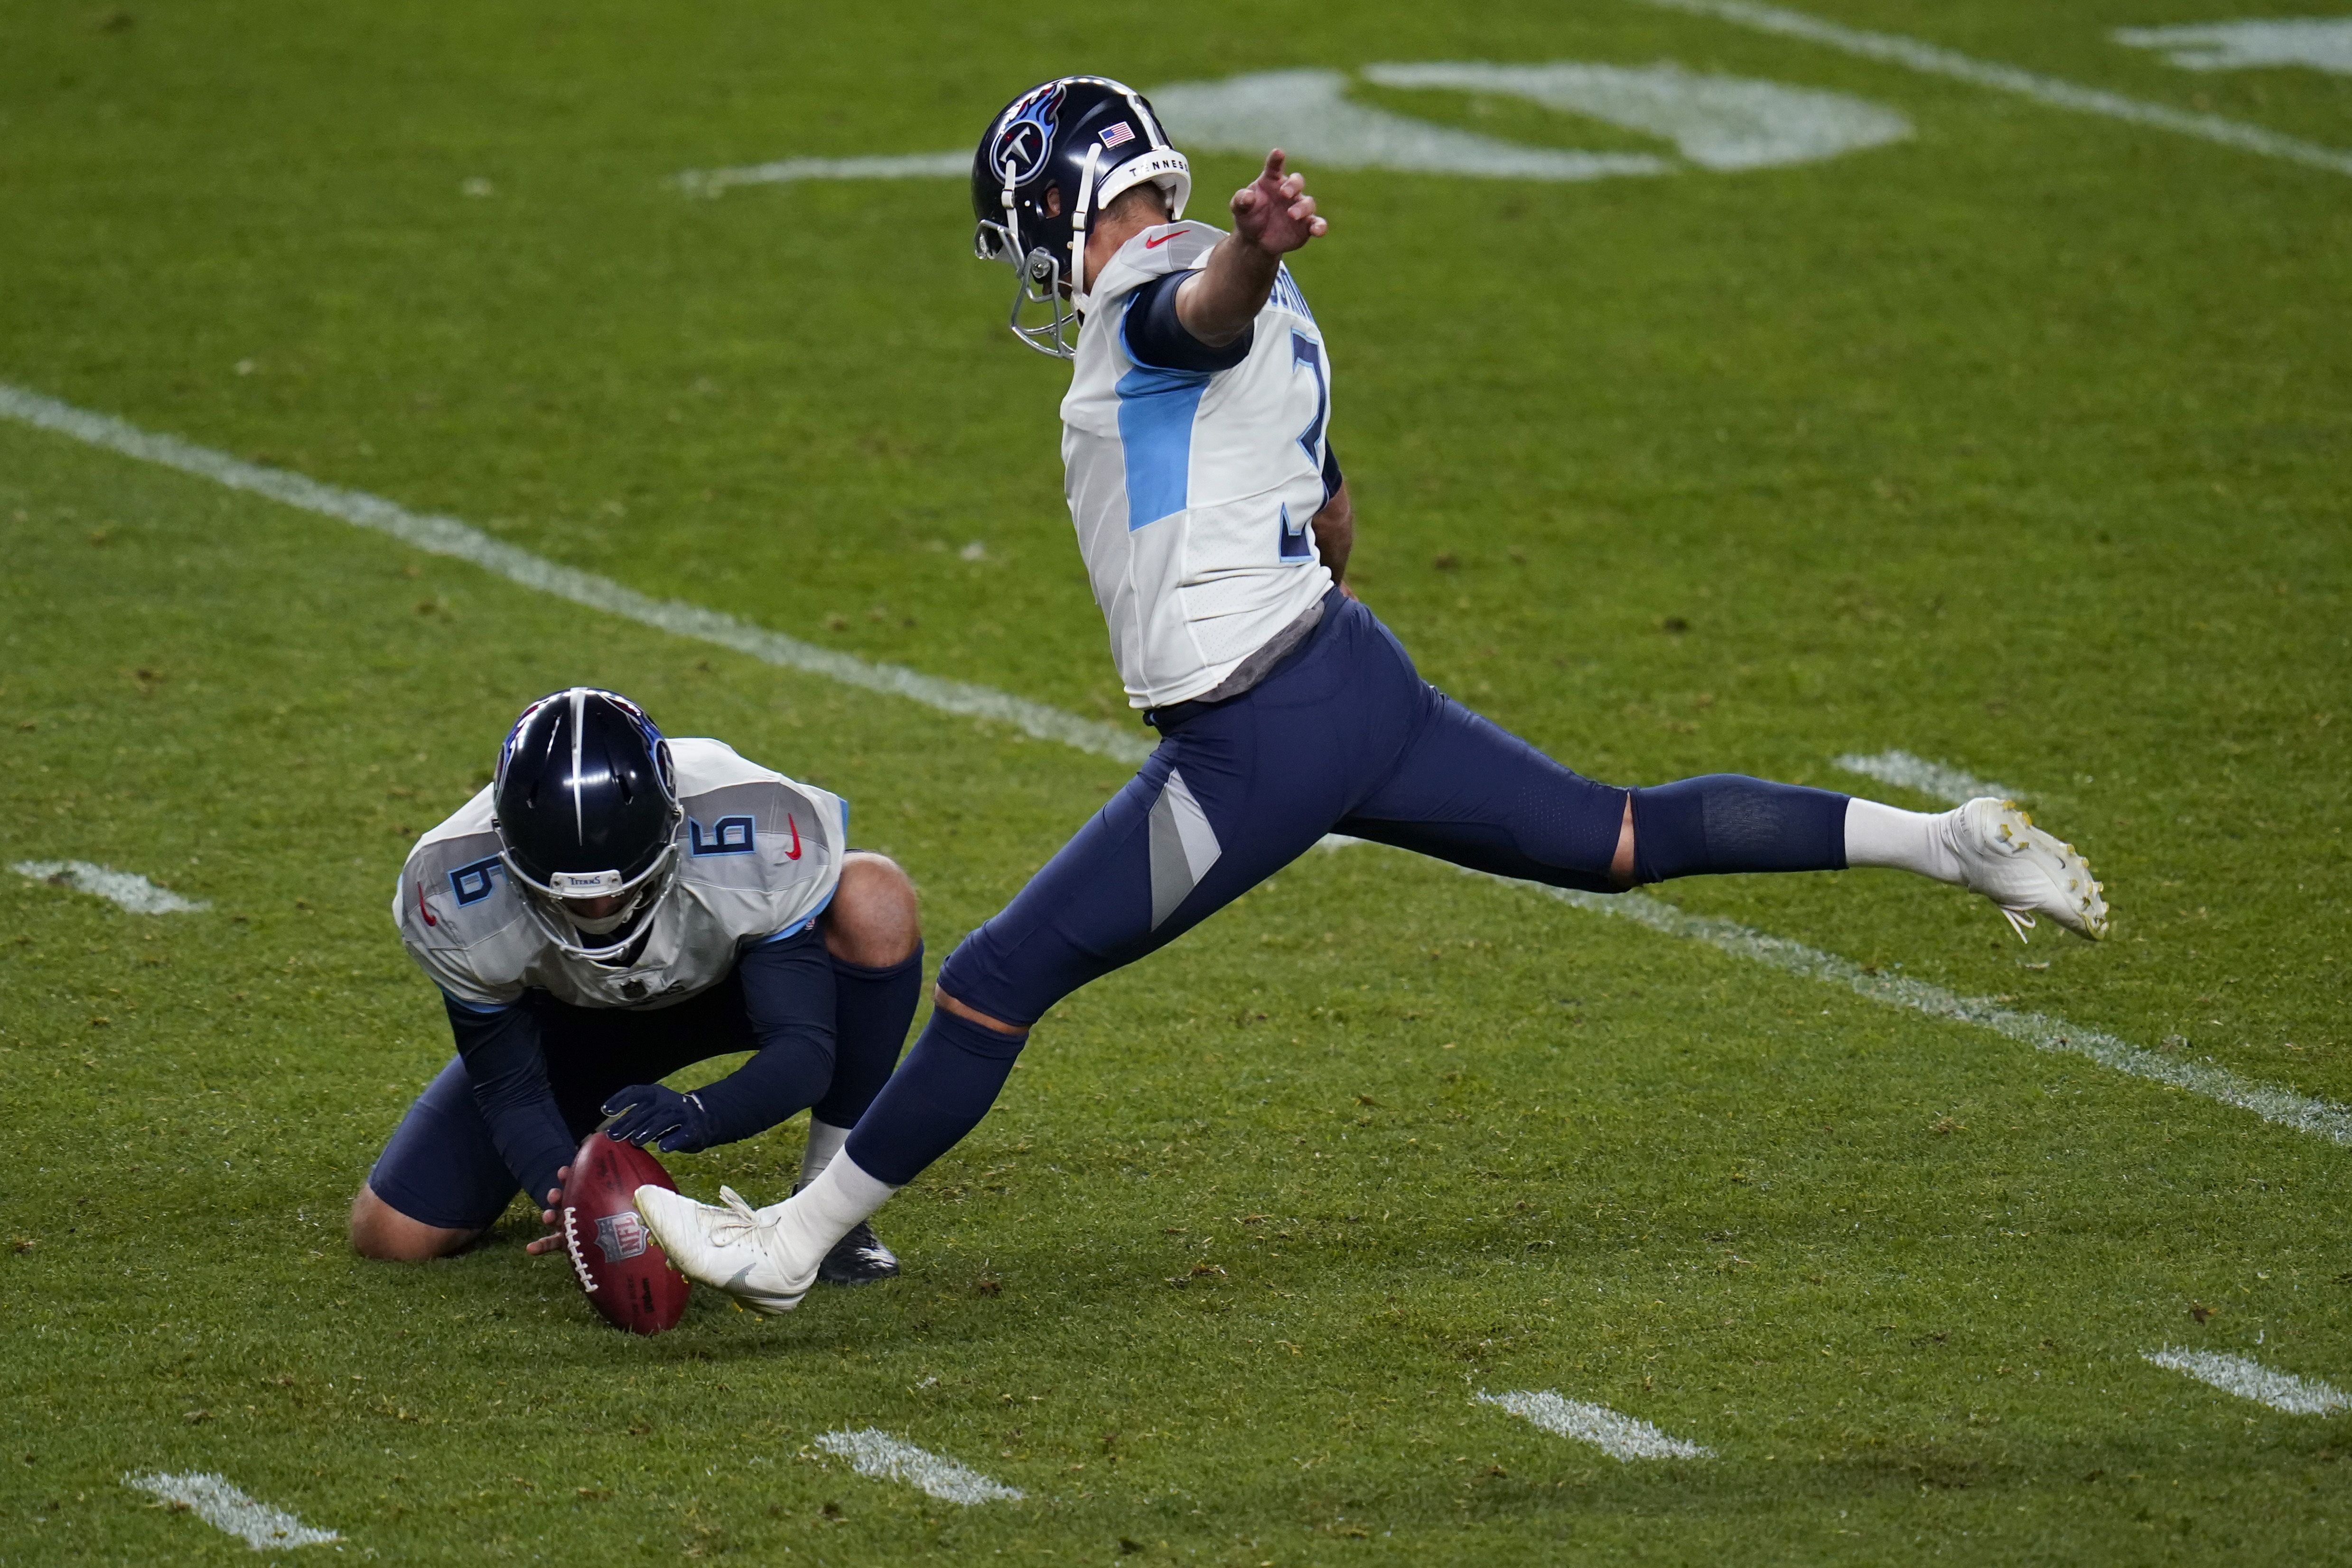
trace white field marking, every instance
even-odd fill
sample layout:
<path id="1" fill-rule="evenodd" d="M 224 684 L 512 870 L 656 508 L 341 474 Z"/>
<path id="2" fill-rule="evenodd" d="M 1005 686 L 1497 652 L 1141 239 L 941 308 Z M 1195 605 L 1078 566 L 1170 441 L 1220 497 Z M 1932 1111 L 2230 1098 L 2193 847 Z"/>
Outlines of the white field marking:
<path id="1" fill-rule="evenodd" d="M 2019 95 L 2050 105 L 2161 129 L 2342 174 L 2352 174 L 2352 152 L 2314 143 L 2220 116 L 2176 109 L 1973 58 L 1905 36 L 1854 30 L 1801 12 L 1740 0 L 1640 0 L 1644 5 L 1729 21 L 1763 31 L 1819 43 L 1848 53 Z"/>
<path id="2" fill-rule="evenodd" d="M 1958 768 L 1921 758 L 1906 751 L 1893 750 L 1870 755 L 1843 753 L 1832 760 L 1838 768 L 1883 782 L 1911 789 L 1958 805 L 1979 797 L 2018 798 L 2018 793 L 2007 785 L 1976 777 Z"/>
<path id="3" fill-rule="evenodd" d="M 749 624 L 727 614 L 673 600 L 657 599 L 601 576 L 558 564 L 445 516 L 417 514 L 378 496 L 329 485 L 293 472 L 255 464 L 1 383 L 0 416 L 393 537 L 426 552 L 465 560 L 519 584 L 670 633 L 727 647 L 772 665 L 807 671 L 850 686 L 904 698 L 940 711 L 1008 723 L 1024 733 L 1132 765 L 1148 758 L 1155 742 L 1119 726 L 1079 717 L 986 687 L 938 678 L 902 667 L 876 663 Z"/>
<path id="4" fill-rule="evenodd" d="M 2252 1113 L 2265 1121 L 2342 1145 L 2352 1146 L 2352 1108 L 2250 1079 L 2213 1064 L 2179 1060 L 2042 1013 L 2016 1010 L 1990 999 L 1966 997 L 1918 980 L 1867 972 L 1852 961 L 1718 918 L 1696 915 L 1641 893 L 1602 895 L 1565 889 L 1539 888 L 1552 898 L 1578 908 L 1624 919 L 1662 933 L 1700 942 L 1727 953 L 1792 973 L 1842 985 L 1873 1003 L 1973 1025 L 2045 1051 L 2078 1055 L 2116 1071 L 2171 1087 Z"/>
<path id="5" fill-rule="evenodd" d="M 2352 75 L 2352 17 L 2234 20 L 2213 24 L 2116 29 L 2111 36 L 2118 44 L 2162 51 L 2172 65 L 2191 70 L 2205 71 L 2300 66 L 2338 75 Z"/>
<path id="6" fill-rule="evenodd" d="M 1474 1396 L 1477 1402 L 1498 1406 L 1548 1432 L 1595 1446 L 1620 1462 L 1645 1459 L 1712 1458 L 1712 1449 L 1666 1434 L 1648 1423 L 1595 1404 L 1569 1400 L 1552 1390 L 1493 1394 L 1481 1392 Z"/>
<path id="7" fill-rule="evenodd" d="M 1478 62 L 1367 65 L 1360 71 L 1369 81 L 1394 88 L 1433 88 L 1512 95 L 1555 110 L 1588 115 L 1624 128 L 1674 140 L 1684 158 L 1710 170 L 1728 172 L 1817 161 L 1898 141 L 1912 134 L 1911 123 L 1897 112 L 1844 95 L 1745 79 L 1693 73 L 1670 61 L 1640 68 L 1559 61 L 1528 65 Z"/>
<path id="8" fill-rule="evenodd" d="M 11 868 L 26 879 L 59 885 L 103 898 L 133 913 L 154 914 L 205 911 L 211 907 L 208 901 L 192 900 L 151 882 L 144 877 L 79 860 L 16 862 Z"/>
<path id="9" fill-rule="evenodd" d="M 1841 94 L 1741 79 L 1692 74 L 1667 61 L 1641 68 L 1570 62 L 1522 66 L 1467 62 L 1367 66 L 1362 76 L 1383 86 L 1498 91 L 1674 140 L 1692 163 L 1727 172 L 1811 161 L 1901 139 L 1912 129 L 1900 114 Z M 1674 173 L 1674 160 L 1645 153 L 1598 153 L 1532 146 L 1436 124 L 1347 99 L 1348 77 L 1331 69 L 1300 69 L 1171 84 L 1150 93 L 1154 106 L 1177 139 L 1200 150 L 1259 153 L 1274 143 L 1319 165 L 1561 182 Z M 733 186 L 810 180 L 964 176 L 971 165 L 968 151 L 835 159 L 799 157 L 744 167 L 684 172 L 675 181 L 691 195 L 716 196 Z"/>
<path id="10" fill-rule="evenodd" d="M 968 176 L 974 158 L 970 150 L 934 153 L 839 158 L 795 157 L 749 166 L 702 171 L 686 171 L 676 176 L 676 183 L 691 195 L 715 197 L 732 186 L 762 184 L 784 184 L 808 180 L 845 180 Z"/>
<path id="11" fill-rule="evenodd" d="M 951 1459 L 934 1455 L 877 1428 L 826 1433 L 814 1439 L 817 1447 L 846 1460 L 863 1476 L 910 1484 L 933 1498 L 967 1506 L 996 1500 L 1017 1501 L 1024 1500 L 1023 1491 L 995 1481 Z"/>
<path id="12" fill-rule="evenodd" d="M 556 565 L 446 518 L 418 516 L 386 500 L 251 464 L 0 384 L 0 415 L 401 538 L 418 548 L 467 560 L 522 584 L 686 637 L 701 638 L 781 666 L 803 669 L 861 688 L 902 696 L 940 710 L 1013 723 L 1029 734 L 1132 764 L 1148 755 L 1152 743 L 1117 729 L 984 687 L 953 682 L 820 648 L 693 605 L 652 599 L 603 578 Z M 1979 1026 L 2045 1050 L 2077 1054 L 2120 1072 L 2176 1087 L 2338 1144 L 2352 1145 L 2352 1109 L 2256 1082 L 2212 1065 L 2178 1061 L 2042 1014 L 2016 1012 L 1987 999 L 1963 997 L 1917 981 L 1867 973 L 1848 960 L 1721 920 L 1694 915 L 1642 894 L 1603 895 L 1538 887 L 1558 900 L 1717 947 L 1722 952 L 1846 987 L 1869 1000 Z"/>
<path id="13" fill-rule="evenodd" d="M 335 1532 L 306 1526 L 294 1515 L 249 1497 L 218 1474 L 210 1473 L 124 1475 L 124 1484 L 184 1508 L 223 1531 L 245 1540 L 255 1551 L 278 1550 L 335 1542 L 344 1539 Z"/>
<path id="14" fill-rule="evenodd" d="M 2221 1390 L 2288 1414 L 2322 1415 L 2352 1407 L 2352 1396 L 2325 1382 L 2300 1378 L 2263 1367 L 2250 1358 L 2231 1354 L 2166 1347 L 2155 1352 L 2143 1352 L 2143 1360 L 2197 1379 Z"/>
<path id="15" fill-rule="evenodd" d="M 1613 176 L 1665 174 L 1675 168 L 1672 161 L 1650 154 L 1587 152 L 1530 146 L 1434 124 L 1346 99 L 1347 77 L 1335 70 L 1302 69 L 1249 74 L 1222 80 L 1181 82 L 1157 89 L 1148 96 L 1177 142 L 1199 149 L 1255 153 L 1278 144 L 1309 167 L 1369 168 L 1558 182 L 1586 181 Z"/>

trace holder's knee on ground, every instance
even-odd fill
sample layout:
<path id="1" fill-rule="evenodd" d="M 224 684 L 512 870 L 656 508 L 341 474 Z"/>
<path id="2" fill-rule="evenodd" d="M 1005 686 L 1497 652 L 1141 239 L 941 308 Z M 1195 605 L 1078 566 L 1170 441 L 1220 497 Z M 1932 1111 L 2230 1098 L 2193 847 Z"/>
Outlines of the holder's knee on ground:
<path id="1" fill-rule="evenodd" d="M 448 1256 L 465 1247 L 481 1235 L 481 1228 L 453 1228 L 432 1226 L 400 1212 L 363 1184 L 353 1201 L 349 1220 L 349 1235 L 353 1249 L 364 1258 L 393 1261 L 421 1261 Z"/>
<path id="2" fill-rule="evenodd" d="M 922 936 L 916 888 L 905 871 L 886 855 L 855 851 L 845 858 L 837 891 L 819 924 L 827 950 L 835 959 L 865 968 L 882 969 L 899 963 L 913 953 Z"/>

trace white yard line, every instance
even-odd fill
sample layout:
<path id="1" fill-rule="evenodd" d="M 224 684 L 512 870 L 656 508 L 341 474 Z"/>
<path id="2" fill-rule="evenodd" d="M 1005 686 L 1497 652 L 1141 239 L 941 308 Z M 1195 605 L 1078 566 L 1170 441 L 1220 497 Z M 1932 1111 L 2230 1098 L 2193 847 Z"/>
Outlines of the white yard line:
<path id="1" fill-rule="evenodd" d="M 256 1551 L 279 1550 L 341 1542 L 338 1532 L 306 1526 L 295 1515 L 253 1499 L 215 1473 L 152 1474 L 125 1474 L 124 1484 L 184 1508 L 219 1530 L 246 1541 Z"/>
<path id="2" fill-rule="evenodd" d="M 1962 770 L 1919 757 L 1900 749 L 1868 755 L 1843 753 L 1832 760 L 1839 768 L 1885 783 L 1907 788 L 1958 805 L 1980 797 L 2017 798 L 2019 793 L 2008 785 L 1977 778 Z"/>
<path id="3" fill-rule="evenodd" d="M 208 901 L 193 900 L 152 883 L 142 876 L 79 860 L 16 862 L 11 868 L 26 879 L 61 886 L 105 899 L 133 913 L 154 914 L 205 911 L 211 907 Z"/>
<path id="4" fill-rule="evenodd" d="M 689 195 L 717 196 L 734 185 L 793 183 L 798 181 L 946 177 L 970 174 L 974 154 L 968 149 L 935 153 L 837 158 L 795 157 L 748 166 L 681 172 L 675 179 Z"/>
<path id="5" fill-rule="evenodd" d="M 957 1461 L 930 1453 L 876 1428 L 825 1433 L 815 1439 L 816 1447 L 846 1460 L 863 1476 L 910 1484 L 932 1498 L 968 1506 L 996 1500 L 1020 1501 L 1025 1494 L 971 1469 Z"/>
<path id="6" fill-rule="evenodd" d="M 856 688 L 903 697 L 940 711 L 1003 722 L 1032 735 L 1133 765 L 1149 756 L 1154 742 L 1130 729 L 1076 716 L 989 688 L 945 679 L 807 643 L 697 605 L 652 597 L 598 575 L 558 564 L 447 517 L 415 513 L 384 498 L 329 485 L 293 472 L 255 464 L 1 383 L 0 416 L 387 535 L 426 552 L 463 559 L 517 584 L 670 633 L 721 646 L 772 665 L 809 671 Z"/>
<path id="7" fill-rule="evenodd" d="M 1643 893 L 1606 895 L 1546 887 L 1538 890 L 1576 908 L 1626 920 L 1667 935 L 1697 941 L 1727 953 L 1788 973 L 1841 985 L 1871 1002 L 1980 1027 L 2045 1051 L 2080 1056 L 2115 1071 L 2171 1087 L 2252 1113 L 2263 1120 L 2342 1145 L 2352 1146 L 2352 1108 L 2247 1079 L 2210 1063 L 2185 1061 L 2137 1047 L 2118 1037 L 2036 1012 L 2018 1010 L 1990 999 L 1964 996 L 1921 981 L 1867 971 L 1852 961 L 1718 918 L 1696 915 Z"/>
<path id="8" fill-rule="evenodd" d="M 1970 57 L 1908 37 L 1846 27 L 1803 12 L 1742 0 L 1640 0 L 1652 6 L 1717 18 L 1767 32 L 1822 44 L 1843 52 L 2018 95 L 2053 106 L 2161 129 L 2342 174 L 2352 174 L 2352 152 L 2317 144 L 2224 117 L 2177 109 Z"/>
<path id="9" fill-rule="evenodd" d="M 390 501 L 247 462 L 0 384 L 0 416 L 388 534 L 429 552 L 467 560 L 514 582 L 656 627 L 952 713 L 1011 723 L 1032 735 L 1132 765 L 1149 755 L 1152 742 L 1110 724 L 1087 720 L 982 686 L 950 681 L 809 645 L 691 605 L 651 598 L 606 579 L 556 564 L 447 518 L 414 514 Z M 1726 921 L 1689 914 L 1662 900 L 1637 893 L 1610 896 L 1542 888 L 1559 901 L 1710 945 L 1727 953 L 1851 989 L 1870 1001 L 1979 1026 L 2044 1050 L 2079 1055 L 2117 1071 L 2185 1090 L 2340 1145 L 2352 1146 L 2352 1109 L 2245 1079 L 2214 1065 L 2173 1059 L 2095 1030 L 1904 978 L 1868 973 L 1853 962 Z"/>
<path id="10" fill-rule="evenodd" d="M 1645 1459 L 1712 1458 L 1713 1449 L 1668 1435 L 1650 1424 L 1600 1405 L 1570 1400 L 1551 1390 L 1494 1394 L 1481 1392 L 1475 1395 L 1475 1402 L 1496 1405 L 1546 1431 L 1594 1446 L 1620 1462 Z"/>
<path id="11" fill-rule="evenodd" d="M 2324 1415 L 2352 1407 L 2352 1396 L 2324 1382 L 2301 1378 L 2263 1367 L 2250 1358 L 2232 1354 L 2169 1348 L 2142 1354 L 2145 1361 L 2189 1375 L 2221 1390 L 2288 1414 Z"/>

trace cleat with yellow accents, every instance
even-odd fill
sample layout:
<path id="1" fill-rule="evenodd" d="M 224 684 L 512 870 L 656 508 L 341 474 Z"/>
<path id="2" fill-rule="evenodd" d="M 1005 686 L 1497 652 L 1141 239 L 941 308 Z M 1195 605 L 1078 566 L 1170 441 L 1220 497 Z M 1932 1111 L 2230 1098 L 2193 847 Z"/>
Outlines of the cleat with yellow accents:
<path id="1" fill-rule="evenodd" d="M 2022 941 L 2041 915 L 2088 939 L 2096 941 L 2107 935 L 2108 912 L 2102 884 L 2095 878 L 2085 858 L 2071 845 L 2033 826 L 2029 815 L 2012 802 L 1980 796 L 1950 814 L 1950 841 L 1962 867 L 1964 885 L 1992 900 Z"/>

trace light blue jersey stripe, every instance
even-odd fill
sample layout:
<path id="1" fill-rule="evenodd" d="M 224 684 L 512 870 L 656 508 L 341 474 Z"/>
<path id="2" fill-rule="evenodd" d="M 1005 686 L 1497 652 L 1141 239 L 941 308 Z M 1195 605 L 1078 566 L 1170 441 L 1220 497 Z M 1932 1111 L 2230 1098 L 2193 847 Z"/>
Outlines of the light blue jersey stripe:
<path id="1" fill-rule="evenodd" d="M 1118 416 L 1123 454 L 1129 510 L 1128 527 L 1131 532 L 1187 507 L 1191 445 L 1197 407 L 1211 378 L 1207 373 L 1168 371 L 1139 366 L 1120 377 L 1115 388 L 1119 399 Z"/>

